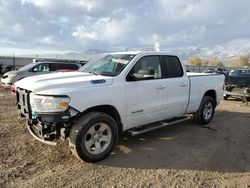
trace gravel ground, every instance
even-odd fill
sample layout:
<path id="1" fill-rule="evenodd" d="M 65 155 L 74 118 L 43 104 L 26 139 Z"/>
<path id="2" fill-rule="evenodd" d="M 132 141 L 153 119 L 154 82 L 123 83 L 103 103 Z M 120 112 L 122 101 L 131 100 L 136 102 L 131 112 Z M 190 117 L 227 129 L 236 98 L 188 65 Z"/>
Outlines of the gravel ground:
<path id="1" fill-rule="evenodd" d="M 19 119 L 15 105 L 15 97 L 0 88 L 0 139 L 1 143 L 0 152 L 0 187 L 118 187 L 239 187 L 250 188 L 250 106 L 243 105 L 240 101 L 230 100 L 224 101 L 217 107 L 215 116 L 209 128 L 199 126 L 191 122 L 186 122 L 175 125 L 134 137 L 125 137 L 120 140 L 113 153 L 106 160 L 93 164 L 82 162 L 75 158 L 69 150 L 67 142 L 60 142 L 58 146 L 48 146 L 37 141 L 30 135 L 25 127 L 25 120 Z"/>

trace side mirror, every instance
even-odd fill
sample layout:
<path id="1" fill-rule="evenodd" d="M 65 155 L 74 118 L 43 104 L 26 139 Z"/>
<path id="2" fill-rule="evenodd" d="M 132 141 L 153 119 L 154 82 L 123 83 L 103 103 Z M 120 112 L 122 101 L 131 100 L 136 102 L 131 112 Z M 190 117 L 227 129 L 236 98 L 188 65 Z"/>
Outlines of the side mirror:
<path id="1" fill-rule="evenodd" d="M 30 71 L 32 72 L 38 72 L 38 68 L 35 68 Z"/>
<path id="2" fill-rule="evenodd" d="M 154 70 L 151 69 L 145 70 L 142 69 L 138 71 L 138 73 L 131 74 L 130 77 L 134 80 L 143 80 L 154 79 Z"/>

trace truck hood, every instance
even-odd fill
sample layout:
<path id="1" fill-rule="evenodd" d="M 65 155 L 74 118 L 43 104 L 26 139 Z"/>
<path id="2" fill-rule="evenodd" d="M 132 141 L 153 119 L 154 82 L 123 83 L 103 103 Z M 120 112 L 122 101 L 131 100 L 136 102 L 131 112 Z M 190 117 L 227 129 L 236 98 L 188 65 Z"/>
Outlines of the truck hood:
<path id="1" fill-rule="evenodd" d="M 104 76 L 96 75 L 90 73 L 78 72 L 57 72 L 59 73 L 54 73 L 48 74 L 29 77 L 23 79 L 19 81 L 14 84 L 16 88 L 17 87 L 22 88 L 33 92 L 37 94 L 52 95 L 62 95 L 70 92 L 77 91 L 93 87 L 100 87 L 110 85 L 113 83 L 113 78 Z"/>
<path id="2" fill-rule="evenodd" d="M 9 75 L 7 76 L 13 75 L 22 74 L 23 72 L 24 71 L 14 70 L 13 71 L 9 71 L 4 74 L 5 75 Z"/>

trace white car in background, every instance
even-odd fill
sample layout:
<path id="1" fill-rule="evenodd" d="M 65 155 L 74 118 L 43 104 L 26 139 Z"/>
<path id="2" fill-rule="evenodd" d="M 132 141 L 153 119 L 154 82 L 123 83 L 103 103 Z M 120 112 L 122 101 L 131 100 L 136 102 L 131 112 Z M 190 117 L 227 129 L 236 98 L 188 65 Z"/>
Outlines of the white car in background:
<path id="1" fill-rule="evenodd" d="M 17 70 L 10 71 L 4 74 L 1 79 L 1 83 L 3 87 L 10 87 L 17 81 L 27 77 L 34 76 L 38 75 L 51 73 L 60 70 L 66 70 L 64 69 L 71 70 L 78 70 L 80 66 L 76 64 L 63 62 L 39 62 L 35 63 L 31 63 Z"/>

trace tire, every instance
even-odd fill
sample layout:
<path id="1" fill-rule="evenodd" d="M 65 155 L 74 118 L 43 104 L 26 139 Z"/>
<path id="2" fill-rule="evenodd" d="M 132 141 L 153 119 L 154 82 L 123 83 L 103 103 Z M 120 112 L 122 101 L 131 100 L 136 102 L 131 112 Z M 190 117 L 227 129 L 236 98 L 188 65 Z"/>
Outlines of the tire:
<path id="1" fill-rule="evenodd" d="M 231 96 L 227 95 L 225 95 L 223 96 L 224 100 L 229 100 L 227 99 Z"/>
<path id="2" fill-rule="evenodd" d="M 114 148 L 118 139 L 118 128 L 116 123 L 114 119 L 110 116 L 104 113 L 100 112 L 91 112 L 82 116 L 73 126 L 70 132 L 70 148 L 73 154 L 81 160 L 88 162 L 97 162 L 102 160 L 106 158 L 111 152 Z"/>
<path id="3" fill-rule="evenodd" d="M 193 117 L 194 121 L 200 124 L 208 124 L 212 119 L 214 114 L 215 106 L 215 102 L 213 98 L 209 96 L 204 96 L 202 100 L 198 110 L 194 115 Z"/>

